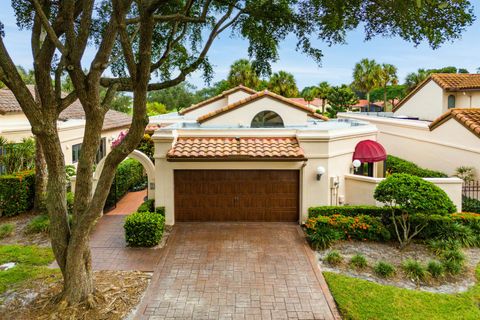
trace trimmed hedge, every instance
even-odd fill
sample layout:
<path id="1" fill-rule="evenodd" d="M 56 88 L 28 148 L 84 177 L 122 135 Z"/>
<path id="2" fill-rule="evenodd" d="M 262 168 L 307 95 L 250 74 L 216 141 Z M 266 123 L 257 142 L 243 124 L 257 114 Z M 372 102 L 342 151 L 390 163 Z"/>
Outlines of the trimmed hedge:
<path id="1" fill-rule="evenodd" d="M 157 245 L 161 239 L 163 234 L 165 218 L 160 214 L 149 212 L 137 212 L 130 215 L 126 218 L 124 226 L 125 234 L 125 238 L 128 245 L 134 247 L 151 247 Z"/>
<path id="2" fill-rule="evenodd" d="M 394 156 L 388 155 L 386 162 L 386 169 L 390 174 L 399 173 L 404 173 L 424 178 L 441 178 L 448 177 L 448 175 L 442 172 L 423 168 L 420 167 L 414 163 Z"/>
<path id="3" fill-rule="evenodd" d="M 325 216 L 340 215 L 352 217 L 360 215 L 364 215 L 382 218 L 386 216 L 391 215 L 391 209 L 386 207 L 366 206 L 322 206 L 318 207 L 310 207 L 308 210 L 308 214 L 309 218 L 314 218 L 318 216 Z"/>
<path id="4" fill-rule="evenodd" d="M 466 212 L 480 213 L 480 200 L 464 196 L 462 196 L 462 210 Z"/>
<path id="5" fill-rule="evenodd" d="M 149 199 L 144 202 L 138 207 L 137 212 L 153 212 L 155 211 L 154 204 L 154 199 Z"/>
<path id="6" fill-rule="evenodd" d="M 384 241 L 390 239 L 390 234 L 379 218 L 366 215 L 359 215 L 355 217 L 345 216 L 336 214 L 331 216 L 319 216 L 315 218 L 311 218 L 306 222 L 307 234 L 316 233 L 316 237 L 321 237 L 321 233 L 327 228 L 333 229 L 340 232 L 340 239 L 349 240 L 353 239 L 358 240 L 365 240 Z"/>
<path id="7" fill-rule="evenodd" d="M 128 191 L 133 190 L 137 186 L 144 183 L 145 179 L 143 173 L 144 172 L 143 167 L 141 163 L 134 159 L 126 159 L 118 165 L 116 172 L 116 182 L 113 183 L 106 201 L 105 206 L 107 209 L 115 204 L 115 194 L 118 200 L 123 197 Z"/>
<path id="8" fill-rule="evenodd" d="M 35 174 L 34 170 L 25 171 L 19 172 L 9 175 L 0 176 L 0 216 L 13 216 L 29 210 L 33 207 L 34 195 Z"/>

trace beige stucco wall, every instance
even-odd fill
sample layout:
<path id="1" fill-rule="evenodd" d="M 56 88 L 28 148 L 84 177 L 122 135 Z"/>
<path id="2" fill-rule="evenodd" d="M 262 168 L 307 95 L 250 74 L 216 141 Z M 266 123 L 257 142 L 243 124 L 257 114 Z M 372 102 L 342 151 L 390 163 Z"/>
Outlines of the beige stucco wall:
<path id="1" fill-rule="evenodd" d="M 345 175 L 346 193 L 346 204 L 351 205 L 371 205 L 382 206 L 382 203 L 376 201 L 373 196 L 375 188 L 384 178 L 374 178 L 349 174 Z M 425 178 L 424 180 L 431 182 L 442 189 L 449 197 L 457 208 L 457 212 L 461 212 L 462 208 L 462 180 L 458 178 Z"/>
<path id="2" fill-rule="evenodd" d="M 155 144 L 155 179 L 156 183 L 155 200 L 157 206 L 166 206 L 166 224 L 175 224 L 174 213 L 174 169 L 255 169 L 300 170 L 300 206 L 299 219 L 301 223 L 306 220 L 308 208 L 312 206 L 327 205 L 336 205 L 337 198 L 332 195 L 332 183 L 331 178 L 338 177 L 339 185 L 337 194 L 344 198 L 345 190 L 344 175 L 350 172 L 354 148 L 359 141 L 367 139 L 375 139 L 376 133 L 376 128 L 372 126 L 354 127 L 354 128 L 329 132 L 302 132 L 294 130 L 279 130 L 275 131 L 269 130 L 233 130 L 223 131 L 223 136 L 296 136 L 309 161 L 281 162 L 268 162 L 264 161 L 250 162 L 194 162 L 170 162 L 166 160 L 166 154 L 172 146 L 175 136 L 220 136 L 215 130 L 202 131 L 196 130 L 173 132 L 166 130 L 158 131 L 153 137 Z M 325 172 L 320 181 L 317 181 L 317 170 L 319 166 L 325 167 Z"/>
<path id="3" fill-rule="evenodd" d="M 432 121 L 442 114 L 446 109 L 446 105 L 444 105 L 444 98 L 443 89 L 431 80 L 426 84 L 415 94 L 400 107 L 394 114 L 413 117 L 418 117 L 419 119 Z"/>
<path id="4" fill-rule="evenodd" d="M 455 120 L 451 119 L 441 125 L 431 132 L 428 127 L 429 123 L 425 122 L 374 117 L 363 116 L 352 113 L 341 113 L 338 117 L 357 119 L 367 121 L 373 124 L 379 129 L 378 140 L 385 148 L 387 153 L 413 162 L 423 167 L 441 171 L 449 175 L 453 175 L 459 166 L 471 166 L 475 168 L 478 176 L 480 176 L 480 139 Z"/>
<path id="5" fill-rule="evenodd" d="M 202 123 L 202 127 L 229 126 L 235 126 L 239 125 L 245 127 L 250 127 L 252 120 L 259 112 L 267 110 L 277 112 L 283 120 L 285 126 L 305 125 L 308 119 L 306 111 L 298 109 L 286 104 L 273 99 L 267 96 L 263 96 L 263 97 L 255 101 L 210 119 Z"/>
<path id="6" fill-rule="evenodd" d="M 0 136 L 5 137 L 8 141 L 15 142 L 19 142 L 25 138 L 29 138 L 33 136 L 30 125 L 23 112 L 16 114 L 8 114 L 0 117 Z M 68 165 L 72 164 L 72 146 L 76 144 L 82 143 L 84 131 L 84 120 L 70 120 L 65 122 L 59 122 L 58 127 L 58 131 L 65 159 L 65 163 Z M 106 138 L 107 154 L 111 149 L 111 142 L 126 128 L 103 131 L 101 136 Z"/>
<path id="7" fill-rule="evenodd" d="M 444 92 L 443 99 L 443 111 L 448 111 L 448 96 L 453 95 L 455 96 L 455 108 L 480 108 L 480 91 L 466 91 L 462 92 Z"/>

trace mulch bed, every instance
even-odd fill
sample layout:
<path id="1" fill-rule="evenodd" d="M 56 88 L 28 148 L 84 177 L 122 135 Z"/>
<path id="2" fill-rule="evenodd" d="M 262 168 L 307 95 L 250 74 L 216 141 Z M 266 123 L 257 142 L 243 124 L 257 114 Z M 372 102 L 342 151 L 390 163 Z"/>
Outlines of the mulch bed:
<path id="1" fill-rule="evenodd" d="M 316 252 L 319 265 L 322 271 L 328 271 L 342 274 L 387 285 L 391 285 L 403 288 L 412 289 L 418 289 L 424 291 L 440 293 L 451 293 L 464 292 L 476 283 L 475 268 L 480 262 L 480 248 L 463 249 L 467 259 L 465 271 L 456 276 L 446 276 L 438 280 L 430 278 L 427 282 L 417 283 L 402 273 L 401 263 L 407 259 L 419 260 L 424 266 L 431 260 L 438 260 L 438 258 L 429 250 L 427 246 L 419 243 L 413 243 L 402 251 L 398 250 L 394 242 L 386 243 L 354 241 L 338 241 L 329 249 Z M 387 279 L 380 278 L 373 272 L 373 266 L 379 261 L 384 261 L 393 264 L 398 271 L 394 277 Z M 363 254 L 368 262 L 368 267 L 362 270 L 356 270 L 349 265 L 350 258 L 356 254 Z M 343 256 L 343 262 L 337 266 L 332 266 L 322 260 L 332 249 L 337 251 Z"/>
<path id="2" fill-rule="evenodd" d="M 0 312 L 1 318 L 6 320 L 35 319 L 45 320 L 49 319 L 62 320 L 78 319 L 117 320 L 132 316 L 144 293 L 151 278 L 151 274 L 137 271 L 98 271 L 94 273 L 95 277 L 96 292 L 87 303 L 71 306 L 55 302 L 62 288 L 62 281 L 59 275 L 28 284 L 28 287 L 7 293 L 3 306 L 0 306 Z"/>
<path id="3" fill-rule="evenodd" d="M 0 245 L 10 245 L 14 244 L 23 245 L 35 245 L 43 247 L 50 247 L 50 240 L 47 233 L 25 234 L 26 227 L 30 220 L 39 215 L 34 212 L 27 212 L 11 217 L 0 217 L 0 225 L 6 223 L 11 223 L 15 225 L 15 230 L 13 234 L 3 239 L 0 239 Z"/>

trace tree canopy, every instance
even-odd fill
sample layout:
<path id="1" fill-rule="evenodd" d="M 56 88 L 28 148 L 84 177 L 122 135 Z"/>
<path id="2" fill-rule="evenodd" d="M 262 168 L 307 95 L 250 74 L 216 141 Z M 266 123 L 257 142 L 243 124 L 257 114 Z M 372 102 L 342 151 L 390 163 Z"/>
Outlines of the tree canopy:
<path id="1" fill-rule="evenodd" d="M 32 131 L 43 150 L 48 170 L 47 209 L 50 216 L 50 236 L 54 253 L 64 279 L 64 289 L 61 297 L 69 305 L 89 300 L 94 291 L 88 240 L 92 228 L 100 216 L 118 164 L 130 154 L 142 139 L 148 120 L 146 106 L 148 91 L 167 89 L 184 82 L 188 75 L 200 69 L 206 80 L 211 80 L 214 62 L 209 61 L 208 53 L 217 38 L 225 33 L 246 39 L 248 54 L 254 68 L 262 76 L 272 73 L 270 64 L 278 59 L 278 45 L 288 37 L 296 42 L 295 48 L 318 62 L 322 59 L 322 50 L 312 45 L 311 39 L 319 39 L 328 45 L 345 42 L 348 31 L 362 26 L 367 40 L 377 36 L 398 36 L 417 45 L 424 40 L 435 49 L 443 42 L 460 37 L 462 31 L 474 21 L 473 5 L 468 0 L 433 0 L 351 1 L 342 5 L 337 1 L 298 0 L 291 1 L 249 0 L 141 0 L 11 0 L 18 26 L 29 31 L 35 82 L 39 95 L 37 99 L 31 94 L 4 42 L 5 29 L 0 24 L 0 79 L 14 94 L 31 125 Z M 78 99 L 85 111 L 85 127 L 82 148 L 78 164 L 72 224 L 68 219 L 66 204 L 64 156 L 57 130 L 57 121 L 61 112 Z M 102 173 L 93 189 L 93 170 L 105 116 L 117 92 L 132 91 L 132 122 L 126 137 L 106 156 Z M 66 95 L 62 95 L 62 83 L 68 73 L 74 88 Z M 84 56 L 88 46 L 93 50 L 93 57 L 90 61 Z"/>
<path id="2" fill-rule="evenodd" d="M 280 71 L 273 74 L 270 78 L 267 85 L 268 90 L 277 94 L 281 95 L 285 97 L 298 97 L 299 93 L 294 75 L 285 71 Z"/>

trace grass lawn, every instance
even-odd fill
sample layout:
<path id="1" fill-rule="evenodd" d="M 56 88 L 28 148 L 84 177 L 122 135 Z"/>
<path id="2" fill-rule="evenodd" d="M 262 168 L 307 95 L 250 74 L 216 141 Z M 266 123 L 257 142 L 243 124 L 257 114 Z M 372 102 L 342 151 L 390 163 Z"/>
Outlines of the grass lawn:
<path id="1" fill-rule="evenodd" d="M 445 319 L 451 320 L 456 319 L 480 319 L 480 282 L 467 292 L 459 294 L 440 294 L 409 290 L 390 286 L 386 286 L 359 279 L 324 271 L 325 278 L 342 314 L 344 319 L 353 319 L 357 320 L 364 319 L 426 319 L 430 320 Z M 480 265 L 476 269 L 477 277 L 480 281 Z"/>
<path id="2" fill-rule="evenodd" d="M 15 286 L 20 285 L 25 282 L 33 279 L 47 276 L 58 273 L 58 270 L 46 268 L 54 259 L 54 258 L 51 248 L 43 248 L 35 246 L 7 245 L 0 245 L 0 265 L 9 262 L 15 262 L 16 266 L 8 270 L 0 271 L 0 293 L 4 292 L 8 289 Z"/>

